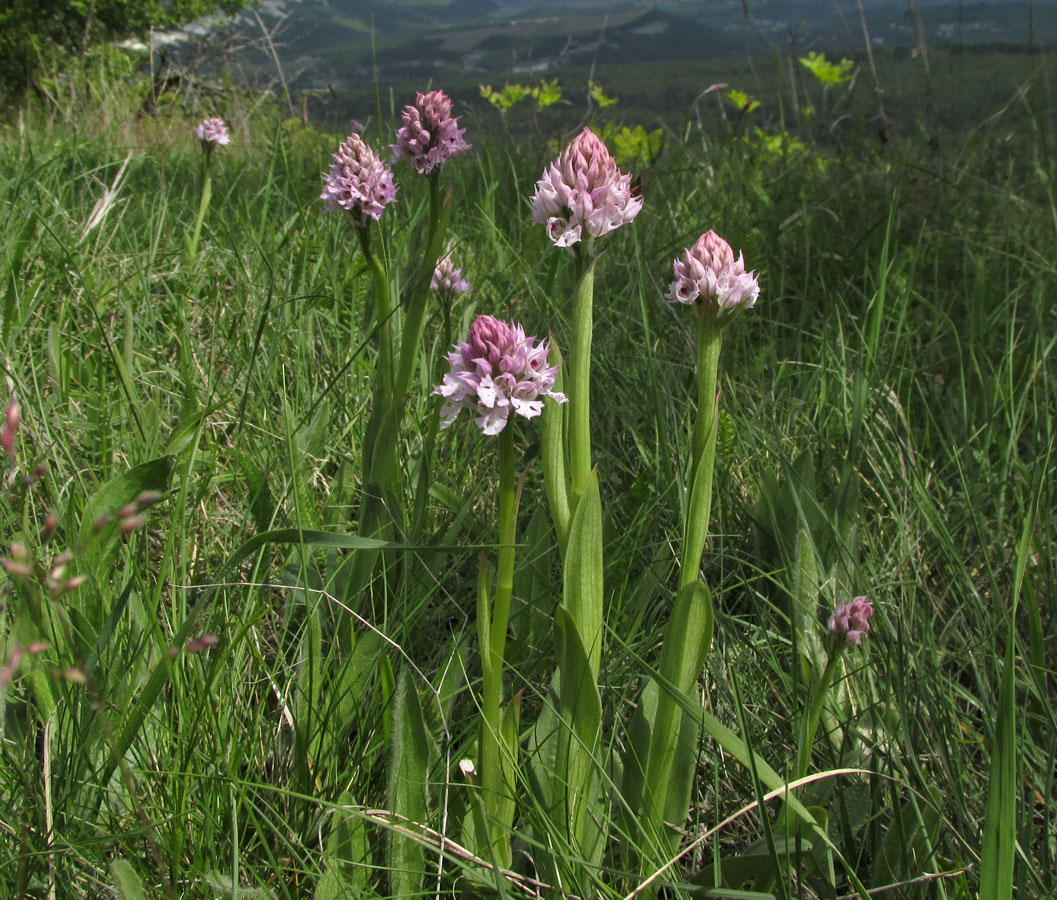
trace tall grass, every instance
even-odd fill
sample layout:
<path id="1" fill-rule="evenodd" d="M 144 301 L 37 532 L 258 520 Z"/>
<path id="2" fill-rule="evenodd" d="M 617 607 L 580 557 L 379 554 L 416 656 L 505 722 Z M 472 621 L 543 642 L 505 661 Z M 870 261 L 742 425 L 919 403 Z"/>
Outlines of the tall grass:
<path id="1" fill-rule="evenodd" d="M 124 858 L 157 896 L 324 896 L 335 869 L 362 895 L 390 895 L 403 880 L 385 871 L 389 772 L 403 752 L 423 752 L 456 818 L 459 753 L 472 736 L 479 674 L 471 665 L 477 550 L 495 541 L 492 457 L 469 429 L 441 434 L 426 506 L 428 539 L 400 552 L 408 579 L 378 582 L 347 611 L 339 602 L 361 501 L 360 454 L 371 394 L 370 276 L 344 222 L 321 213 L 318 196 L 331 138 L 248 113 L 212 164 L 212 199 L 193 258 L 185 250 L 199 210 L 200 169 L 189 117 L 70 129 L 73 109 L 16 119 L 0 135 L 0 307 L 5 381 L 22 406 L 18 464 L 0 508 L 3 555 L 18 541 L 39 561 L 76 548 L 71 570 L 88 576 L 50 623 L 52 647 L 22 665 L 0 699 L 0 896 L 85 897 L 111 893 L 110 861 Z M 860 770 L 815 782 L 807 799 L 831 810 L 826 832 L 868 889 L 899 885 L 900 896 L 1010 896 L 1052 896 L 1057 887 L 1054 686 L 1054 376 L 1057 207 L 1052 121 L 1037 113 L 1006 133 L 1001 112 L 939 155 L 914 142 L 781 154 L 742 142 L 711 119 L 670 135 L 638 221 L 610 238 L 595 290 L 595 440 L 605 512 L 608 656 L 602 670 L 604 720 L 626 723 L 658 649 L 675 579 L 687 437 L 694 424 L 693 325 L 661 299 L 674 254 L 715 225 L 762 272 L 763 297 L 726 340 L 712 538 L 704 563 L 716 598 L 716 645 L 703 686 L 710 713 L 781 774 L 790 773 L 808 690 L 796 643 L 793 577 L 812 578 L 819 616 L 854 593 L 869 593 L 878 611 L 870 647 L 850 660 L 820 730 L 816 768 Z M 457 335 L 476 313 L 504 313 L 567 344 L 573 269 L 531 225 L 527 199 L 549 151 L 470 136 L 476 154 L 448 167 L 457 189 L 451 232 L 472 287 L 452 311 Z M 530 446 L 510 646 L 525 722 L 545 703 L 551 616 L 560 588 L 557 554 L 545 524 L 529 524 L 544 503 L 537 448 Z M 762 795 L 753 772 L 703 741 L 687 843 Z M 751 811 L 722 826 L 665 876 L 681 895 L 708 885 L 709 865 L 747 848 L 776 823 Z M 398 457 L 412 460 L 425 441 L 443 352 L 441 321 L 431 316 Z M 405 247 L 427 205 L 426 187 L 401 171 L 399 212 L 380 223 L 395 279 L 407 278 Z M 436 749 L 393 735 L 393 711 L 416 688 Z M 147 488 L 166 493 L 132 534 L 93 524 Z M 526 878 L 541 870 L 540 814 L 516 823 L 515 866 Z M 830 857 L 816 883 L 782 878 L 781 893 L 852 890 Z M 21 641 L 17 590 L 0 611 L 0 666 Z M 427 891 L 460 889 L 460 880 L 433 853 Z M 355 648 L 340 655 L 334 633 L 345 615 L 355 616 Z M 579 888 L 606 893 L 617 880 L 595 872 Z M 60 524 L 49 544 L 37 539 L 50 509 Z M 204 633 L 220 639 L 201 653 L 184 649 Z M 814 571 L 795 569 L 801 547 L 810 546 Z M 32 486 L 20 477 L 45 462 L 48 471 Z M 43 722 L 28 711 L 45 696 L 51 704 Z M 1022 102 L 1041 109 L 1032 83 Z"/>

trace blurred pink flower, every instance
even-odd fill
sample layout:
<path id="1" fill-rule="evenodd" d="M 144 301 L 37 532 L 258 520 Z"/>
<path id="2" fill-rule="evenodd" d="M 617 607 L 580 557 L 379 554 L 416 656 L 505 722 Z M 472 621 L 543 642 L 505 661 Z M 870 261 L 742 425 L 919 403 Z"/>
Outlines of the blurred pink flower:
<path id="1" fill-rule="evenodd" d="M 692 248 L 685 250 L 683 260 L 674 260 L 675 280 L 670 284 L 666 298 L 687 305 L 699 300 L 708 307 L 717 307 L 719 313 L 737 308 L 751 308 L 759 295 L 758 277 L 752 272 L 746 272 L 742 253 L 735 260 L 731 246 L 711 229 L 699 238 Z"/>
<path id="2" fill-rule="evenodd" d="M 463 276 L 461 268 L 456 267 L 451 259 L 451 246 L 437 262 L 430 285 L 430 290 L 438 293 L 450 299 L 456 295 L 469 290 L 470 284 Z"/>
<path id="3" fill-rule="evenodd" d="M 351 134 L 340 145 L 333 157 L 334 163 L 325 178 L 325 185 L 321 195 L 326 211 L 342 209 L 350 211 L 360 224 L 365 223 L 367 217 L 379 219 L 386 205 L 396 199 L 396 187 L 390 170 L 364 142 L 357 134 Z"/>
<path id="4" fill-rule="evenodd" d="M 642 199 L 633 194 L 630 175 L 620 172 L 602 140 L 586 127 L 544 172 L 537 184 L 533 199 L 534 223 L 546 225 L 549 237 L 558 247 L 570 247 L 583 240 L 602 236 L 634 219 L 642 207 Z"/>
<path id="5" fill-rule="evenodd" d="M 411 159 L 420 174 L 427 175 L 443 167 L 447 160 L 472 148 L 463 138 L 465 128 L 457 128 L 458 118 L 451 116 L 452 101 L 440 90 L 427 93 L 417 93 L 415 106 L 407 105 L 402 114 L 403 126 L 397 131 L 397 143 L 392 145 L 394 162 L 403 158 Z"/>
<path id="6" fill-rule="evenodd" d="M 548 365 L 549 343 L 544 340 L 536 344 L 534 336 L 526 337 L 521 325 L 507 323 L 483 314 L 474 321 L 467 341 L 455 344 L 446 358 L 452 368 L 434 392 L 447 401 L 441 410 L 443 427 L 449 427 L 464 408 L 477 414 L 476 423 L 486 435 L 498 435 L 506 426 L 511 411 L 526 418 L 538 416 L 542 412 L 543 397 L 550 397 L 560 404 L 566 401 L 565 395 L 552 389 L 559 369 Z"/>
<path id="7" fill-rule="evenodd" d="M 828 630 L 839 643 L 844 643 L 848 646 L 857 646 L 870 630 L 869 620 L 874 611 L 872 605 L 866 596 L 858 596 L 848 603 L 839 604 L 828 622 Z"/>
<path id="8" fill-rule="evenodd" d="M 226 122 L 220 117 L 204 118 L 196 127 L 196 136 L 210 149 L 215 145 L 227 145 L 231 141 Z"/>
<path id="9" fill-rule="evenodd" d="M 0 447 L 15 461 L 16 457 L 14 445 L 16 434 L 21 426 L 21 417 L 20 406 L 14 397 L 10 402 L 5 411 L 3 423 L 0 427 Z"/>

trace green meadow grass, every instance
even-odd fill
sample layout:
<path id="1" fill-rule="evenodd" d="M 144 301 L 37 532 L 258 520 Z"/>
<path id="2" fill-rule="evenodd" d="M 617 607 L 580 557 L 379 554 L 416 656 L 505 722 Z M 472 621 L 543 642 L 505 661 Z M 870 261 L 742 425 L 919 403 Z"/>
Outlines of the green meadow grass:
<path id="1" fill-rule="evenodd" d="M 495 543 L 494 448 L 463 420 L 439 437 L 424 514 L 427 538 L 395 555 L 401 574 L 352 599 L 340 594 L 360 502 L 361 445 L 372 393 L 371 279 L 346 220 L 323 212 L 317 196 L 334 140 L 248 108 L 212 161 L 212 195 L 195 256 L 188 253 L 204 175 L 190 117 L 133 118 L 132 94 L 115 85 L 93 105 L 88 94 L 12 117 L 0 132 L 0 335 L 6 389 L 22 406 L 18 463 L 0 507 L 0 555 L 18 541 L 39 561 L 76 548 L 69 570 L 88 579 L 61 599 L 46 652 L 23 664 L 0 699 L 0 898 L 134 896 L 138 877 L 151 897 L 330 897 L 323 874 L 347 861 L 348 896 L 390 896 L 386 827 L 335 808 L 384 808 L 394 745 L 392 707 L 402 677 L 417 687 L 439 747 L 430 778 L 459 792 L 456 764 L 476 722 L 473 622 L 478 551 Z M 619 747 L 647 670 L 656 663 L 674 585 L 695 384 L 692 316 L 663 300 L 674 256 L 713 226 L 760 272 L 761 300 L 726 331 L 715 504 L 704 569 L 716 596 L 716 644 L 701 688 L 709 710 L 780 774 L 790 771 L 807 696 L 790 610 L 795 577 L 816 578 L 819 629 L 835 603 L 865 592 L 878 610 L 865 648 L 854 652 L 816 744 L 813 770 L 856 769 L 813 786 L 832 839 L 865 886 L 903 897 L 1048 897 L 1057 893 L 1054 679 L 1055 493 L 1057 164 L 1037 82 L 1015 108 L 1016 128 L 990 111 L 939 154 L 913 139 L 782 154 L 745 144 L 720 120 L 671 131 L 636 222 L 607 239 L 595 291 L 595 441 L 605 513 L 607 642 L 601 681 L 607 747 Z M 467 133 L 475 152 L 448 164 L 443 179 L 454 185 L 453 254 L 474 286 L 453 308 L 455 336 L 480 312 L 515 319 L 567 348 L 573 264 L 531 222 L 530 195 L 551 150 Z M 561 591 L 557 550 L 545 524 L 538 429 L 518 427 L 526 475 L 508 686 L 524 692 L 522 722 L 536 718 L 553 665 L 549 620 Z M 757 798 L 752 771 L 702 741 L 688 841 Z M 433 307 L 397 453 L 412 487 L 442 368 L 444 323 Z M 426 205 L 425 183 L 399 165 L 399 196 L 379 224 L 393 280 L 403 284 Z M 690 896 L 689 877 L 769 833 L 754 811 L 721 828 L 675 868 L 673 895 Z M 147 488 L 165 491 L 133 534 L 92 524 Z M 25 635 L 26 594 L 10 590 L 0 613 L 0 667 Z M 823 866 L 818 881 L 777 883 L 774 896 L 847 895 L 851 882 Z M 540 848 L 524 821 L 515 842 L 517 866 L 531 874 Z M 339 657 L 333 636 L 346 616 L 356 616 L 354 653 Z M 795 567 L 798 532 L 810 534 L 814 573 Z M 619 877 L 599 872 L 591 882 L 600 896 L 619 896 Z M 249 543 L 255 536 L 282 531 L 336 535 Z M 220 639 L 201 653 L 177 652 L 203 633 Z M 448 870 L 424 891 L 465 889 Z M 38 538 L 49 509 L 59 521 L 50 543 Z M 48 472 L 29 487 L 20 478 L 43 462 Z"/>

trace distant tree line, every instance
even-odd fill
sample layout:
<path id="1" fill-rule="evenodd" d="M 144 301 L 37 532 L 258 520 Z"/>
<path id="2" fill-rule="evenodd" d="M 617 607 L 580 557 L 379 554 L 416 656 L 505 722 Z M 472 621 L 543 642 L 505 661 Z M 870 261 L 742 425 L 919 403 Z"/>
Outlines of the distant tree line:
<path id="1" fill-rule="evenodd" d="M 35 75 L 44 61 L 55 54 L 78 55 L 98 43 L 145 35 L 151 28 L 166 29 L 186 24 L 211 13 L 232 13 L 251 4 L 254 0 L 0 0 L 0 93 L 15 96 L 32 87 Z"/>

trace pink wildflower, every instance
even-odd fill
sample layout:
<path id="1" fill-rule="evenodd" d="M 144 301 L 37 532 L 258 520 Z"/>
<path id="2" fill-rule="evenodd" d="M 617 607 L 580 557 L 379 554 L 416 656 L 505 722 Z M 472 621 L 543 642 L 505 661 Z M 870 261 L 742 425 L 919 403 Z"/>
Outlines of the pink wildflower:
<path id="1" fill-rule="evenodd" d="M 746 272 L 742 253 L 735 260 L 731 246 L 711 229 L 699 238 L 692 248 L 685 250 L 683 260 L 674 260 L 675 280 L 670 284 L 666 299 L 686 304 L 699 300 L 708 308 L 717 307 L 719 313 L 741 307 L 751 309 L 759 295 L 758 277 L 752 272 Z"/>
<path id="2" fill-rule="evenodd" d="M 14 443 L 15 436 L 21 425 L 20 407 L 16 399 L 12 399 L 6 409 L 3 422 L 0 426 L 0 446 L 14 462 L 16 458 Z"/>
<path id="3" fill-rule="evenodd" d="M 203 119 L 196 128 L 196 135 L 209 150 L 215 145 L 227 145 L 230 141 L 230 136 L 224 119 L 217 117 Z"/>
<path id="4" fill-rule="evenodd" d="M 547 364 L 549 345 L 547 341 L 535 343 L 535 336 L 526 337 L 521 325 L 507 323 L 483 314 L 472 323 L 468 341 L 457 343 L 446 358 L 452 367 L 434 393 L 444 397 L 446 402 L 442 409 L 443 427 L 449 427 L 464 408 L 477 413 L 476 423 L 486 435 L 498 435 L 506 426 L 511 411 L 526 418 L 538 416 L 542 412 L 543 397 L 550 397 L 560 404 L 567 398 L 553 389 L 558 369 Z"/>
<path id="5" fill-rule="evenodd" d="M 443 167 L 447 160 L 472 148 L 463 138 L 465 128 L 457 128 L 458 118 L 451 116 L 452 100 L 441 91 L 432 91 L 425 94 L 417 92 L 415 106 L 407 105 L 402 114 L 403 126 L 397 131 L 397 143 L 391 146 L 394 152 L 393 161 L 405 158 L 411 159 L 420 174 L 427 175 Z"/>
<path id="6" fill-rule="evenodd" d="M 549 237 L 558 247 L 570 247 L 582 241 L 601 236 L 633 220 L 642 207 L 642 199 L 633 193 L 630 175 L 621 172 L 601 139 L 586 127 L 544 172 L 537 185 L 533 199 L 534 223 L 546 225 Z"/>
<path id="7" fill-rule="evenodd" d="M 828 629 L 838 643 L 850 646 L 857 646 L 870 630 L 869 620 L 874 611 L 872 605 L 866 596 L 858 596 L 848 603 L 839 604 L 828 622 Z"/>
<path id="8" fill-rule="evenodd" d="M 437 262 L 430 286 L 430 290 L 436 292 L 449 299 L 469 289 L 470 284 L 463 276 L 461 268 L 456 267 L 450 258 L 451 250 L 450 245 L 445 254 Z"/>
<path id="9" fill-rule="evenodd" d="M 333 155 L 333 164 L 325 179 L 325 185 L 321 196 L 325 209 L 329 211 L 344 209 L 352 213 L 359 224 L 363 224 L 368 216 L 376 220 L 380 218 L 385 206 L 396 199 L 396 187 L 390 170 L 364 142 L 357 134 L 350 134 Z"/>

